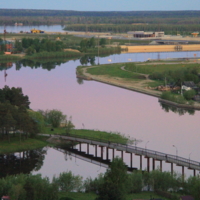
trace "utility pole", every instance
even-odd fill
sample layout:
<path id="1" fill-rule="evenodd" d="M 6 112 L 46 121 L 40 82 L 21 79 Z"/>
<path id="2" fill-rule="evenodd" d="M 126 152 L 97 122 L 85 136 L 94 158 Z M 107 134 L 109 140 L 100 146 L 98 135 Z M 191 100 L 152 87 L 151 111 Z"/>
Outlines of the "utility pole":
<path id="1" fill-rule="evenodd" d="M 99 64 L 99 34 L 98 36 L 98 66 Z"/>

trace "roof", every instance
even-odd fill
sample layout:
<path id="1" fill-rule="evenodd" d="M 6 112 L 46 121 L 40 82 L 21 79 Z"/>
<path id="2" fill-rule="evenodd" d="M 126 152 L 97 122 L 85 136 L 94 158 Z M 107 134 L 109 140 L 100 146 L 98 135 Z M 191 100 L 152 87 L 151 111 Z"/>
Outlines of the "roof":
<path id="1" fill-rule="evenodd" d="M 8 196 L 2 196 L 2 199 L 10 200 L 10 197 Z"/>
<path id="2" fill-rule="evenodd" d="M 6 40 L 2 40 L 1 42 L 0 40 L 0 45 L 5 44 L 10 44 L 14 43 Z"/>
<path id="3" fill-rule="evenodd" d="M 191 196 L 189 195 L 187 196 L 181 196 L 180 199 L 183 200 L 193 200 L 195 199 Z"/>
<path id="4" fill-rule="evenodd" d="M 191 88 L 197 88 L 196 84 L 192 81 L 184 81 L 183 84 L 184 85 Z"/>

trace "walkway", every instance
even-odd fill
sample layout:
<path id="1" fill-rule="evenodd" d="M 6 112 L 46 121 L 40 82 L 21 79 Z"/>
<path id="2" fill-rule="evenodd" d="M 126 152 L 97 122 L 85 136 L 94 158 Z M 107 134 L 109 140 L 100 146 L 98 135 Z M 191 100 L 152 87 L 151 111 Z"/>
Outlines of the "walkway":
<path id="1" fill-rule="evenodd" d="M 150 150 L 148 149 L 135 146 L 119 144 L 120 143 L 113 143 L 108 141 L 102 140 L 99 141 L 91 139 L 92 138 L 81 138 L 74 136 L 73 136 L 52 135 L 50 136 L 61 139 L 68 140 L 79 143 L 84 143 L 93 145 L 97 145 L 101 147 L 106 147 L 111 149 L 115 149 L 119 151 L 124 151 L 127 153 L 133 153 L 136 155 L 141 156 L 145 156 L 145 158 L 151 158 L 158 161 L 164 161 L 170 163 L 175 164 L 179 166 L 186 167 L 189 169 L 193 170 L 197 170 L 200 171 L 200 164 L 199 162 L 188 159 L 174 155 L 166 154 L 161 152 Z M 45 136 L 49 136 L 49 135 L 43 134 L 39 134 Z"/>

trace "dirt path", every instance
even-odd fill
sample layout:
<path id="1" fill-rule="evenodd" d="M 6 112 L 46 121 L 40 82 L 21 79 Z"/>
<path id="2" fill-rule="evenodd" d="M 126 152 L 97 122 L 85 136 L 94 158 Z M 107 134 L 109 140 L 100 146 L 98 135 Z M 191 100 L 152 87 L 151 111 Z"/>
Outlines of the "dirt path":
<path id="1" fill-rule="evenodd" d="M 134 72 L 136 74 L 144 76 L 146 79 L 149 79 L 149 74 L 145 74 Z M 126 70 L 124 65 L 123 67 L 122 65 L 121 69 L 128 72 L 132 72 L 127 70 Z"/>

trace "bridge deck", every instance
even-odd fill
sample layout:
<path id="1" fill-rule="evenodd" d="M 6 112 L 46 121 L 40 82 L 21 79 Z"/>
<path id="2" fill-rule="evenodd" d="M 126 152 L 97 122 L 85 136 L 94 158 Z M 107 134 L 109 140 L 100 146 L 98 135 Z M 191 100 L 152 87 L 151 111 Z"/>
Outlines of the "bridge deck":
<path id="1" fill-rule="evenodd" d="M 92 145 L 96 145 L 106 147 L 113 149 L 119 150 L 120 151 L 124 151 L 128 153 L 134 153 L 134 154 L 143 156 L 155 159 L 155 160 L 169 162 L 169 163 L 173 163 L 179 166 L 183 166 L 193 170 L 197 170 L 200 171 L 200 162 L 195 161 L 181 157 L 175 155 L 167 154 L 161 152 L 150 150 L 148 149 L 135 146 L 119 144 L 120 143 L 114 143 L 107 141 L 97 141 L 89 139 L 84 138 L 80 138 L 71 136 L 53 135 L 51 136 L 80 143 L 87 143 Z M 42 134 L 41 135 L 47 136 L 49 135 Z"/>

